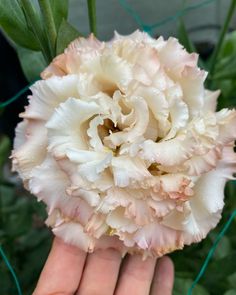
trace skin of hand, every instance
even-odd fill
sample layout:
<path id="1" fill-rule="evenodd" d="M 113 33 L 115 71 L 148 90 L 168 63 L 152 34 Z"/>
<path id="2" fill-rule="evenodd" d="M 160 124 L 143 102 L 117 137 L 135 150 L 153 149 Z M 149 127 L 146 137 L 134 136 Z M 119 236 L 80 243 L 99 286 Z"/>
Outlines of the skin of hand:
<path id="1" fill-rule="evenodd" d="M 76 247 L 66 244 L 58 238 L 55 238 L 49 255 L 33 295 L 127 295 L 172 295 L 174 276 L 174 269 L 172 261 L 167 256 L 157 260 L 150 257 L 143 262 L 140 255 L 128 255 L 123 259 L 118 251 L 113 249 L 101 250 L 96 250 L 93 254 L 88 254 Z"/>

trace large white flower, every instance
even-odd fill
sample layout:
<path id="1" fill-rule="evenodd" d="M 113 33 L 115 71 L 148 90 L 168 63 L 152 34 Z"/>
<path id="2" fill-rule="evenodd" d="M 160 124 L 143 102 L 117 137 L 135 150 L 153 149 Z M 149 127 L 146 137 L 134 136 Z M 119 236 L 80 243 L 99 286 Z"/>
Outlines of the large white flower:
<path id="1" fill-rule="evenodd" d="M 187 53 L 175 38 L 171 38 L 166 41 L 161 38 L 154 40 L 146 34 L 138 31 L 129 36 L 115 35 L 114 39 L 106 43 L 98 41 L 91 35 L 88 39 L 80 38 L 71 43 L 64 53 L 55 58 L 42 74 L 42 80 L 35 83 L 25 112 L 20 115 L 24 120 L 17 126 L 14 150 L 12 154 L 14 170 L 18 171 L 28 189 L 47 205 L 49 215 L 47 223 L 56 235 L 86 251 L 91 251 L 95 248 L 117 247 L 123 251 L 143 253 L 144 257 L 151 255 L 159 256 L 205 238 L 207 234 L 219 221 L 224 203 L 224 187 L 226 180 L 231 178 L 236 169 L 236 158 L 233 149 L 236 132 L 236 111 L 224 109 L 215 113 L 217 98 L 220 92 L 212 92 L 204 89 L 205 72 L 197 67 L 197 55 Z"/>

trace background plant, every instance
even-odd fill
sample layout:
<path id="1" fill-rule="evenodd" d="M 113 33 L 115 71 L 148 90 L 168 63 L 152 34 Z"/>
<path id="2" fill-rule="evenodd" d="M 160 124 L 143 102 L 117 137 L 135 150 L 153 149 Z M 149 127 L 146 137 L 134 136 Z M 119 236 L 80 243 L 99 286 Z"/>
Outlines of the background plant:
<path id="1" fill-rule="evenodd" d="M 43 221 L 46 215 L 44 205 L 38 202 L 25 191 L 16 176 L 10 173 L 10 164 L 8 159 L 12 144 L 10 139 L 5 135 L 1 133 L 0 138 L 0 243 L 5 251 L 19 278 L 24 294 L 31 294 L 50 248 L 52 238 L 48 230 L 44 225 Z M 17 52 L 24 73 L 29 83 L 39 78 L 39 74 L 54 57 L 63 51 L 71 41 L 82 34 L 68 22 L 68 0 L 40 0 L 36 3 L 28 0 L 0 0 L 0 26 Z M 206 60 L 200 59 L 199 64 L 209 72 L 206 84 L 209 89 L 221 89 L 221 94 L 218 105 L 218 109 L 225 107 L 232 107 L 236 105 L 236 30 L 228 34 L 228 28 L 236 6 L 236 0 L 232 0 L 217 43 L 212 53 Z M 194 290 L 193 295 L 236 295 L 236 236 L 235 221 L 220 243 L 204 276 Z M 176 252 L 171 255 L 175 263 L 176 274 L 174 295 L 182 295 L 187 293 L 219 231 L 228 218 L 230 214 L 236 207 L 236 183 L 232 181 L 227 184 L 225 192 L 226 196 L 226 204 L 222 220 L 217 228 L 201 243 L 187 247 L 182 251 Z M 17 293 L 6 265 L 0 260 L 0 293 L 8 295 Z M 183 15 L 179 13 L 178 24 L 178 38 L 189 52 L 196 51 L 195 45 L 191 41 L 183 20 Z M 88 14 L 91 33 L 97 34 L 95 0 L 88 0 Z M 0 113 L 4 112 L 3 104 Z"/>

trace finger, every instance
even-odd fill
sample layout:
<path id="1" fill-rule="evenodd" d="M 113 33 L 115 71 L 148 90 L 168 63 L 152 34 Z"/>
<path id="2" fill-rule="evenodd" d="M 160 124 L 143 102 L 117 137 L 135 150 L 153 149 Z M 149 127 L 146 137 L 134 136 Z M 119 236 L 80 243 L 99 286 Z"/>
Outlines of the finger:
<path id="1" fill-rule="evenodd" d="M 40 277 L 38 284 L 33 294 L 34 295 L 41 295 L 58 294 L 69 295 L 74 294 L 78 286 L 80 280 L 84 265 L 86 257 L 86 253 L 78 248 L 64 243 L 61 239 L 55 237 L 50 253 Z"/>
<path id="2" fill-rule="evenodd" d="M 106 295 L 113 295 L 116 284 L 120 266 L 121 260 L 121 254 L 117 250 L 113 249 L 108 249 L 106 250 L 97 250 L 93 253 L 88 255 L 82 279 L 76 294 L 81 295 L 93 295 L 97 294 Z"/>
<path id="3" fill-rule="evenodd" d="M 169 257 L 163 257 L 158 261 L 155 272 L 152 286 L 151 295 L 163 295 L 163 294 L 167 295 L 171 295 L 172 293 L 173 286 L 174 280 L 174 268 L 173 263 Z"/>
<path id="4" fill-rule="evenodd" d="M 116 290 L 114 295 L 122 295 L 126 294 L 133 295 L 148 295 L 150 290 L 151 283 L 155 267 L 156 259 L 153 258 L 149 258 L 143 261 L 141 255 L 135 255 L 131 256 L 128 256 L 121 270 L 120 276 Z"/>

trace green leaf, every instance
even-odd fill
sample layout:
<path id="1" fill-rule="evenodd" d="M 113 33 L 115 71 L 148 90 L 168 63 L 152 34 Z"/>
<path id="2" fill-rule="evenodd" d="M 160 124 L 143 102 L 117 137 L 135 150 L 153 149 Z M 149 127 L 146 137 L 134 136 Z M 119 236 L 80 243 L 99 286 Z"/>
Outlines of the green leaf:
<path id="1" fill-rule="evenodd" d="M 96 0 L 87 0 L 88 14 L 89 18 L 90 32 L 94 34 L 96 37 L 97 33 L 97 29 L 96 14 Z"/>
<path id="2" fill-rule="evenodd" d="M 34 50 L 39 50 L 40 48 L 38 43 L 31 31 L 29 31 L 25 18 L 24 14 L 17 0 L 1 0 L 0 3 L 0 26 L 4 31 L 13 41 L 21 46 Z"/>
<path id="3" fill-rule="evenodd" d="M 57 54 L 59 54 L 63 52 L 65 48 L 69 45 L 69 43 L 78 37 L 81 36 L 81 33 L 77 31 L 74 27 L 65 20 L 63 20 L 61 24 L 58 32 L 57 45 L 57 51 L 56 49 Z"/>
<path id="4" fill-rule="evenodd" d="M 236 290 L 230 289 L 232 290 L 228 290 L 228 291 L 223 294 L 225 295 L 236 295 Z"/>
<path id="5" fill-rule="evenodd" d="M 57 31 L 58 31 L 63 20 L 64 19 L 66 20 L 68 17 L 68 7 L 69 1 L 67 0 L 59 0 L 61 1 L 55 0 L 50 0 L 50 2 L 53 14 L 55 24 Z"/>
<path id="6" fill-rule="evenodd" d="M 198 52 L 197 51 L 194 45 L 190 39 L 188 35 L 188 33 L 183 20 L 181 19 L 180 19 L 178 27 L 178 33 L 177 31 L 178 37 L 178 38 L 180 42 L 185 48 L 189 53 L 196 52 Z M 200 57 L 199 56 L 198 63 L 200 67 L 205 69 L 206 67 L 205 63 L 204 63 Z"/>
<path id="7" fill-rule="evenodd" d="M 220 54 L 220 57 L 224 57 L 232 55 L 236 53 L 236 31 L 233 31 L 227 35 L 223 44 L 222 47 Z"/>
<path id="8" fill-rule="evenodd" d="M 32 82 L 40 77 L 40 73 L 43 71 L 46 66 L 46 63 L 44 58 L 41 52 L 34 51 L 17 46 L 16 49 L 21 66 L 26 78 L 30 82 Z"/>
<path id="9" fill-rule="evenodd" d="M 236 291 L 236 272 L 234 272 L 234 273 L 229 276 L 228 276 L 227 280 L 229 283 L 230 287 L 235 289 Z"/>
<path id="10" fill-rule="evenodd" d="M 236 266 L 236 251 L 232 251 L 231 254 L 221 259 L 212 261 L 207 270 L 207 271 L 201 280 L 202 284 L 208 288 L 210 291 L 211 289 L 213 294 L 214 294 L 219 291 L 219 294 L 223 294 L 224 291 L 226 291 L 229 284 L 227 281 L 227 277 L 233 273 L 235 272 Z"/>
<path id="11" fill-rule="evenodd" d="M 6 161 L 10 152 L 10 139 L 6 136 L 4 135 L 0 137 L 0 167 L 2 167 L 2 166 Z"/>
<path id="12" fill-rule="evenodd" d="M 234 79 L 236 78 L 236 61 L 234 56 L 232 59 L 232 63 L 227 66 L 221 70 L 216 71 L 216 72 L 212 78 L 213 80 Z"/>
<path id="13" fill-rule="evenodd" d="M 215 251 L 214 256 L 215 259 L 220 259 L 225 257 L 231 253 L 232 251 L 231 242 L 230 244 L 230 240 L 227 236 L 223 236 L 221 240 Z M 211 234 L 212 240 L 213 241 L 215 240 L 217 235 L 215 234 Z"/>
<path id="14" fill-rule="evenodd" d="M 33 1 L 25 0 L 20 0 L 21 6 L 24 13 L 27 24 L 29 29 L 33 32 L 34 36 L 38 43 L 40 47 L 40 49 L 47 63 L 50 63 L 53 57 L 50 50 L 50 44 L 48 43 L 47 36 L 47 28 L 45 27 L 44 20 L 43 21 L 39 12 L 39 9 L 36 9 L 35 5 L 34 5 Z"/>
<path id="15" fill-rule="evenodd" d="M 196 52 L 196 49 L 193 44 L 189 38 L 184 22 L 182 19 L 180 19 L 178 27 L 178 38 L 180 42 L 185 48 L 189 53 L 194 52 Z"/>
<path id="16" fill-rule="evenodd" d="M 15 189 L 16 188 L 3 185 L 0 185 L 0 197 L 2 197 L 1 200 L 1 208 L 9 206 L 14 205 L 15 197 Z"/>
<path id="17" fill-rule="evenodd" d="M 188 291 L 191 287 L 193 282 L 191 279 L 175 278 L 174 286 L 173 295 L 181 295 L 188 294 Z M 194 288 L 192 294 L 193 295 L 209 295 L 209 294 L 205 288 L 197 284 Z"/>

